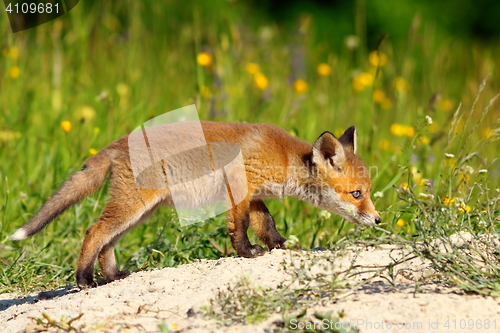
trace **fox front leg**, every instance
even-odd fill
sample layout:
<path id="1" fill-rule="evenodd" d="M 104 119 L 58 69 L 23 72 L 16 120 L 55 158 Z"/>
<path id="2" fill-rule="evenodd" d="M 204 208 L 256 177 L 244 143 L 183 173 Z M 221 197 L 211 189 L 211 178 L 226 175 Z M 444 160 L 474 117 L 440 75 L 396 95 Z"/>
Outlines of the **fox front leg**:
<path id="1" fill-rule="evenodd" d="M 232 246 L 240 257 L 252 258 L 263 255 L 266 251 L 261 246 L 256 244 L 252 245 L 249 240 L 247 232 L 250 222 L 250 200 L 244 200 L 228 211 L 228 218 L 227 222 L 228 230 L 231 240 Z"/>
<path id="2" fill-rule="evenodd" d="M 272 216 L 262 200 L 255 200 L 250 203 L 250 224 L 258 237 L 270 250 L 275 249 L 286 249 L 285 245 L 286 239 L 280 235 L 276 229 L 275 222 Z"/>

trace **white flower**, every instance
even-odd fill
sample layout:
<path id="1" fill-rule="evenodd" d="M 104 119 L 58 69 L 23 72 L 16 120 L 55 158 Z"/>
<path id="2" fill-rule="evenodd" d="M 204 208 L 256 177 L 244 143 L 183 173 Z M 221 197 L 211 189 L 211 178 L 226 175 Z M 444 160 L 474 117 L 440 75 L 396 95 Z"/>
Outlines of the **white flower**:
<path id="1" fill-rule="evenodd" d="M 467 165 L 463 167 L 464 172 L 471 174 L 472 174 L 474 173 L 474 169 L 470 166 Z"/>
<path id="2" fill-rule="evenodd" d="M 321 218 L 328 219 L 331 217 L 331 213 L 329 211 L 323 210 L 319 213 L 319 217 Z"/>
<path id="3" fill-rule="evenodd" d="M 445 152 L 445 157 L 448 158 L 453 158 L 456 156 L 454 154 L 446 153 Z"/>
<path id="4" fill-rule="evenodd" d="M 481 169 L 477 171 L 479 172 L 477 173 L 484 174 L 485 174 L 489 171 L 486 169 Z"/>
<path id="5" fill-rule="evenodd" d="M 354 215 L 356 213 L 357 209 L 357 207 L 351 204 L 347 205 L 346 209 L 345 209 L 347 213 L 351 214 L 349 215 Z"/>
<path id="6" fill-rule="evenodd" d="M 356 49 L 359 45 L 360 41 L 359 37 L 350 35 L 352 36 L 347 36 L 345 40 L 345 43 L 348 49 L 352 50 Z"/>
<path id="7" fill-rule="evenodd" d="M 431 125 L 433 122 L 432 118 L 429 116 L 427 114 L 425 118 L 428 125 Z"/>
<path id="8" fill-rule="evenodd" d="M 96 100 L 104 100 L 108 98 L 109 96 L 109 95 L 108 91 L 104 90 L 102 91 L 101 91 L 99 95 L 96 98 Z"/>
<path id="9" fill-rule="evenodd" d="M 378 191 L 376 192 L 375 192 L 373 196 L 376 198 L 380 198 L 384 197 L 384 196 L 383 192 L 379 191 Z"/>
<path id="10" fill-rule="evenodd" d="M 299 245 L 300 247 L 298 237 L 294 235 L 289 235 L 288 239 L 285 243 L 285 246 L 289 249 L 297 248 Z"/>
<path id="11" fill-rule="evenodd" d="M 430 199 L 430 200 L 434 199 L 434 195 L 430 194 L 423 193 L 419 193 L 419 197 L 423 198 L 424 199 Z"/>

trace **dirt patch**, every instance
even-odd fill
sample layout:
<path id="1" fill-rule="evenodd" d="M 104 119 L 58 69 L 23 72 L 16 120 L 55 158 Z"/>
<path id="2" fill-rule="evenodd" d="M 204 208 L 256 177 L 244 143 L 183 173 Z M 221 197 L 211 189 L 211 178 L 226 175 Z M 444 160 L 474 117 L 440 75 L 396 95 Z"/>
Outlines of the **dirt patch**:
<path id="1" fill-rule="evenodd" d="M 86 332 L 118 331 L 129 332 L 160 332 L 159 325 L 164 325 L 172 331 L 193 332 L 269 332 L 283 324 L 287 319 L 277 313 L 256 325 L 233 324 L 224 325 L 213 319 L 206 319 L 200 312 L 200 307 L 216 296 L 218 291 L 236 283 L 246 276 L 252 285 L 267 288 L 295 288 L 300 286 L 300 271 L 313 282 L 315 276 L 326 276 L 352 268 L 344 276 L 343 283 L 347 288 L 341 290 L 335 295 L 310 306 L 305 317 L 314 322 L 287 322 L 293 329 L 308 325 L 323 325 L 324 329 L 333 323 L 312 317 L 313 312 L 324 313 L 330 312 L 336 317 L 341 316 L 337 325 L 346 328 L 357 328 L 363 332 L 500 332 L 500 310 L 499 299 L 465 294 L 456 289 L 446 287 L 439 283 L 439 276 L 428 263 L 413 257 L 403 249 L 392 246 L 362 249 L 354 248 L 342 256 L 327 251 L 315 252 L 297 252 L 277 250 L 255 259 L 235 258 L 224 258 L 217 260 L 203 260 L 173 268 L 134 273 L 126 279 L 101 286 L 95 289 L 80 291 L 73 286 L 23 297 L 12 294 L 0 294 L 0 332 L 34 331 L 43 327 L 32 318 L 45 318 L 43 322 L 66 323 L 75 318 L 71 325 Z M 395 264 L 391 270 L 383 269 L 388 264 Z"/>

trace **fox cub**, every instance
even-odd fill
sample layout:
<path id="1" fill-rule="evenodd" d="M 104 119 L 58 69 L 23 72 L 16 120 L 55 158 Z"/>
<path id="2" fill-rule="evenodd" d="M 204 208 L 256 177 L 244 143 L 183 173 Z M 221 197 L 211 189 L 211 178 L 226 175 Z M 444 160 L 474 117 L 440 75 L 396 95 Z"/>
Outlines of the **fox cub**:
<path id="1" fill-rule="evenodd" d="M 356 128 L 351 126 L 339 139 L 329 132 L 324 132 L 312 145 L 291 135 L 281 128 L 267 124 L 200 122 L 207 143 L 225 142 L 237 145 L 241 152 L 247 188 L 244 197 L 227 212 L 227 226 L 233 247 L 239 256 L 250 258 L 262 255 L 266 252 L 260 245 L 250 243 L 246 232 L 250 224 L 259 238 L 269 249 L 284 248 L 285 239 L 277 232 L 274 220 L 264 203 L 263 199 L 294 196 L 315 206 L 338 214 L 351 222 L 366 225 L 379 224 L 381 219 L 370 198 L 371 182 L 368 169 L 356 153 Z M 61 213 L 98 189 L 110 173 L 110 199 L 96 223 L 87 230 L 77 265 L 76 278 L 78 286 L 82 289 L 98 286 L 94 280 L 94 263 L 98 259 L 104 279 L 108 282 L 126 277 L 130 272 L 118 270 L 113 247 L 124 234 L 148 218 L 159 205 L 173 206 L 172 194 L 168 187 L 158 189 L 139 186 L 133 174 L 128 135 L 106 147 L 85 162 L 82 169 L 71 176 L 38 211 L 35 215 L 11 236 L 11 240 L 21 240 L 36 234 Z M 197 156 L 193 155 L 175 167 L 180 173 L 191 168 L 197 163 Z M 164 125 L 163 132 L 181 128 L 184 136 L 189 139 L 190 125 Z"/>

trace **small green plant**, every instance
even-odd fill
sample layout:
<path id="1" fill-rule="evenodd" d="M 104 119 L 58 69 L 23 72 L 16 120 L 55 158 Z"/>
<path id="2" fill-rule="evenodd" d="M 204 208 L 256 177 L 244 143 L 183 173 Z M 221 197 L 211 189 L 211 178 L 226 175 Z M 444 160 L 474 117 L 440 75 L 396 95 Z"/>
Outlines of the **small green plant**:
<path id="1" fill-rule="evenodd" d="M 162 323 L 158 325 L 159 330 L 163 333 L 171 333 L 171 331 L 165 323 Z"/>
<path id="2" fill-rule="evenodd" d="M 487 295 L 500 295 L 500 266 L 498 262 L 499 247 L 498 236 L 499 227 L 498 223 L 500 196 L 499 188 L 492 188 L 488 180 L 488 167 L 495 166 L 480 155 L 482 150 L 495 139 L 483 140 L 471 145 L 470 140 L 474 132 L 478 127 L 499 95 L 490 100 L 475 122 L 471 121 L 472 114 L 486 83 L 486 78 L 479 88 L 479 92 L 469 112 L 465 113 L 459 108 L 452 117 L 445 151 L 439 172 L 434 179 L 421 179 L 417 184 L 415 175 L 419 172 L 414 166 L 406 166 L 408 182 L 398 188 L 398 197 L 404 204 L 401 208 L 400 216 L 406 215 L 412 218 L 407 230 L 412 230 L 412 242 L 408 243 L 412 248 L 414 253 L 424 259 L 430 260 L 433 266 L 444 278 L 444 282 L 461 288 L 466 291 Z M 412 142 L 407 151 L 408 156 L 415 153 Z M 457 129 L 462 120 L 462 128 Z M 499 133 L 500 127 L 493 131 Z M 467 151 L 473 148 L 473 153 Z"/>
<path id="3" fill-rule="evenodd" d="M 245 277 L 232 286 L 219 290 L 215 298 L 211 299 L 208 305 L 202 307 L 202 312 L 205 316 L 213 318 L 227 324 L 252 324 L 260 322 L 275 314 L 280 314 L 284 318 L 294 311 L 304 311 L 311 306 L 328 304 L 347 288 L 353 286 L 346 283 L 344 279 L 350 274 L 355 267 L 350 267 L 341 272 L 335 272 L 335 258 L 342 255 L 342 250 L 334 253 L 328 251 L 324 254 L 296 254 L 290 250 L 290 260 L 283 261 L 283 268 L 291 277 L 291 281 L 284 282 L 276 288 L 264 288 L 260 286 L 253 286 L 249 278 Z M 378 273 L 386 268 L 382 268 Z M 360 283 L 368 283 L 364 281 Z"/>
<path id="4" fill-rule="evenodd" d="M 70 319 L 62 318 L 59 320 L 55 320 L 49 317 L 49 315 L 43 312 L 41 318 L 32 318 L 35 323 L 35 325 L 28 326 L 26 329 L 26 332 L 53 332 L 55 329 L 57 332 L 80 333 L 86 332 L 81 328 L 73 326 L 73 323 L 82 317 L 83 313 L 74 318 Z"/>
<path id="5" fill-rule="evenodd" d="M 278 289 L 264 288 L 260 286 L 255 287 L 251 286 L 249 277 L 244 277 L 233 286 L 229 286 L 224 290 L 219 290 L 215 298 L 210 300 L 210 304 L 202 308 L 203 313 L 208 316 L 227 323 L 252 324 L 257 323 L 268 318 L 271 314 L 278 313 L 293 309 L 296 303 L 293 298 L 285 297 L 283 290 Z"/>

